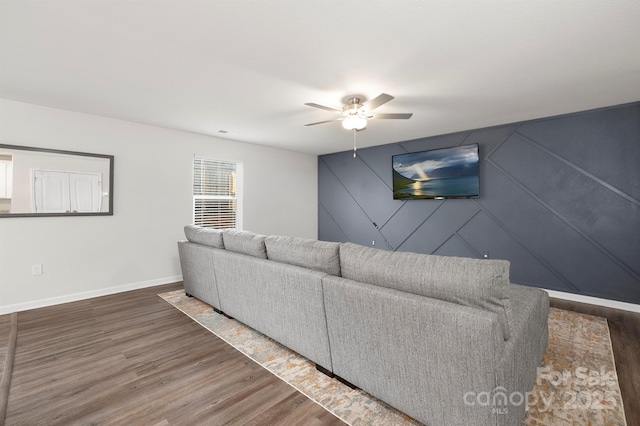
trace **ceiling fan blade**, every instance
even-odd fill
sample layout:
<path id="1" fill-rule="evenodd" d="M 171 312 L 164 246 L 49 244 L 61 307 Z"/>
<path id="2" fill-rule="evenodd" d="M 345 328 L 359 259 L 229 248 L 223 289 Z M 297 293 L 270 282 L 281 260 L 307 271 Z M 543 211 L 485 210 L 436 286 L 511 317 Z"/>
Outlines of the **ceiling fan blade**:
<path id="1" fill-rule="evenodd" d="M 390 95 L 383 93 L 381 94 L 375 98 L 367 102 L 363 105 L 366 110 L 371 111 L 376 108 L 394 99 L 394 97 Z"/>
<path id="2" fill-rule="evenodd" d="M 389 113 L 385 114 L 372 114 L 370 118 L 375 119 L 407 119 L 411 118 L 413 114 L 411 113 Z"/>
<path id="3" fill-rule="evenodd" d="M 306 124 L 304 125 L 307 126 L 311 126 L 326 123 L 334 121 L 340 121 L 343 119 L 335 119 L 333 120 L 328 120 L 317 122 Z"/>
<path id="4" fill-rule="evenodd" d="M 332 108 L 321 105 L 314 103 L 305 103 L 305 105 L 333 112 L 337 113 L 342 114 L 342 112 L 343 111 Z"/>

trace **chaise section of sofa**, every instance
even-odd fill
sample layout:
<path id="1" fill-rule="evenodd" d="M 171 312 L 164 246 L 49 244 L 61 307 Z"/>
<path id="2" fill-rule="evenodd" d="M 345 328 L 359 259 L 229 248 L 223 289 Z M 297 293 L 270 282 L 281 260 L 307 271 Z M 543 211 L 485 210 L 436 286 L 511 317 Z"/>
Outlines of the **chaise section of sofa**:
<path id="1" fill-rule="evenodd" d="M 342 277 L 324 276 L 323 284 L 334 373 L 424 423 L 455 425 L 517 425 L 524 413 L 525 404 L 502 407 L 495 407 L 479 404 L 474 397 L 483 392 L 490 394 L 501 387 L 507 392 L 526 392 L 531 390 L 542 347 L 546 345 L 548 303 L 545 292 L 509 284 L 509 265 L 507 261 L 459 258 L 384 251 L 347 243 L 341 245 L 340 253 Z"/>
<path id="2" fill-rule="evenodd" d="M 327 276 L 323 279 L 333 366 L 334 373 L 427 425 L 493 425 L 491 413 L 478 407 L 465 406 L 462 391 L 491 386 L 495 383 L 495 369 L 504 341 L 496 315 L 486 311 L 343 278 Z"/>

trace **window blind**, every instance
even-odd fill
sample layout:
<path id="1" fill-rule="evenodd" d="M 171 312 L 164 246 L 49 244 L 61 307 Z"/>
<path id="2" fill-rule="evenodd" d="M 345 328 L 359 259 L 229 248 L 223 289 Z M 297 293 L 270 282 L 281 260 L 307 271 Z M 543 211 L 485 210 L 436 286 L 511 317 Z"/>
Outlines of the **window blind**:
<path id="1" fill-rule="evenodd" d="M 237 165 L 233 162 L 217 160 L 202 157 L 194 156 L 193 202 L 194 224 L 199 226 L 219 229 L 236 228 L 237 224 L 238 203 L 237 196 Z"/>

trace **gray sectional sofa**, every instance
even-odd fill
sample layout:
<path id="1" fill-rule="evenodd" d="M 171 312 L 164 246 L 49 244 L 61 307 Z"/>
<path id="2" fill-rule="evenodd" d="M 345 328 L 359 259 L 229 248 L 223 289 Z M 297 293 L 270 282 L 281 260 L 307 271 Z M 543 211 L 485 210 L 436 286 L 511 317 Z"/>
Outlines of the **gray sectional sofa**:
<path id="1" fill-rule="evenodd" d="M 336 243 L 288 237 L 259 235 L 244 231 L 229 230 L 221 231 L 185 226 L 186 241 L 178 242 L 185 292 L 206 302 L 216 310 L 236 319 L 274 339 L 314 362 L 320 370 L 358 387 L 427 425 L 519 425 L 526 409 L 526 393 L 532 390 L 538 366 L 547 343 L 548 296 L 544 291 L 509 283 L 509 262 L 502 260 L 485 260 L 385 251 L 349 243 Z"/>

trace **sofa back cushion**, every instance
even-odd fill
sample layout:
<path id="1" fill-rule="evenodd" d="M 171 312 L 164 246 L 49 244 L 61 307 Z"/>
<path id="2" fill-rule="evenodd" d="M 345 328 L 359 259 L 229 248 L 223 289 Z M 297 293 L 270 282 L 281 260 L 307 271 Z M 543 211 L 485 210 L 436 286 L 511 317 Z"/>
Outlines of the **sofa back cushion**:
<path id="1" fill-rule="evenodd" d="M 215 229 L 204 228 L 192 225 L 186 225 L 184 228 L 185 235 L 188 241 L 216 248 L 224 248 L 223 240 L 222 235 L 222 231 Z"/>
<path id="2" fill-rule="evenodd" d="M 485 309 L 496 313 L 506 341 L 510 336 L 505 307 L 508 303 L 507 289 L 509 285 L 509 262 L 505 260 L 489 259 L 478 259 L 431 255 L 403 252 L 390 252 L 349 243 L 343 243 L 340 247 L 341 272 L 343 277 L 358 281 L 460 304 Z"/>
<path id="3" fill-rule="evenodd" d="M 228 229 L 223 231 L 223 238 L 224 248 L 227 250 L 260 258 L 267 258 L 265 243 L 265 236 L 246 231 L 241 231 L 233 229 Z"/>
<path id="4" fill-rule="evenodd" d="M 268 258 L 277 261 L 307 268 L 326 273 L 331 275 L 340 276 L 340 264 L 339 251 L 340 243 L 322 241 L 284 236 L 268 236 L 265 240 L 266 249 Z"/>

